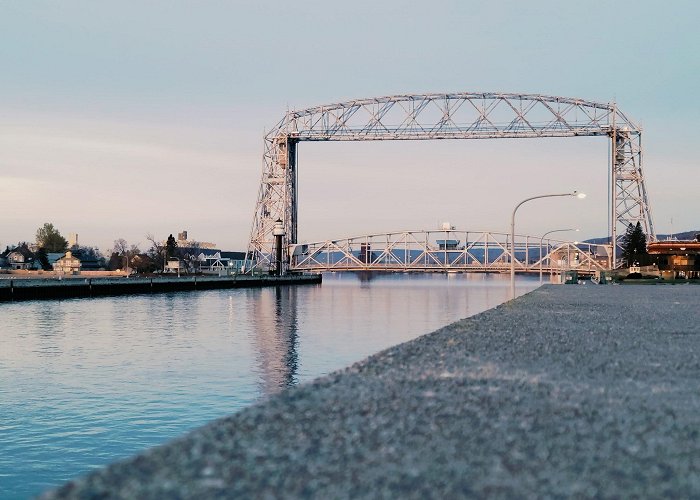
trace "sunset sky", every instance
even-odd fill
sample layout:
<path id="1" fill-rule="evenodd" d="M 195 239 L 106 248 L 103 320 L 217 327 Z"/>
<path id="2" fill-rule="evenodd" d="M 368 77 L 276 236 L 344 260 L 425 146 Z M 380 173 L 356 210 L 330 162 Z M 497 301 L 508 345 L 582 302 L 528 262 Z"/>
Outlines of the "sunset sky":
<path id="1" fill-rule="evenodd" d="M 263 2 L 206 1 L 99 2 L 65 1 L 0 2 L 0 246 L 33 239 L 37 227 L 50 221 L 65 235 L 79 233 L 80 243 L 108 250 L 117 237 L 147 248 L 146 233 L 162 239 L 185 228 L 192 239 L 214 242 L 226 250 L 243 250 L 247 243 L 260 179 L 263 134 L 288 110 L 356 98 L 405 93 L 480 91 L 538 93 L 617 103 L 643 130 L 645 173 L 657 233 L 699 229 L 697 133 L 693 125 L 700 111 L 699 3 L 690 1 L 498 2 L 445 1 Z M 607 179 L 608 141 L 602 137 L 573 139 L 300 144 L 299 153 L 299 239 L 308 241 L 406 229 L 432 229 L 445 220 L 462 229 L 507 231 L 513 205 L 529 196 L 577 189 L 588 194 L 587 200 L 555 199 L 533 203 L 520 210 L 518 232 L 536 235 L 562 227 L 581 227 L 580 240 L 607 234 Z"/>

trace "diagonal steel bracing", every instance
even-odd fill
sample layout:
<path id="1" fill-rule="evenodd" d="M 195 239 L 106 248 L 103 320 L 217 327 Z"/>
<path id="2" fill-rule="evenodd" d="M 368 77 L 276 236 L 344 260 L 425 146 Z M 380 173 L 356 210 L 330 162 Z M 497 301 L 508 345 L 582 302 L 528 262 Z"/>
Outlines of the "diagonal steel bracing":
<path id="1" fill-rule="evenodd" d="M 272 230 L 276 221 L 281 218 L 285 226 L 284 267 L 290 264 L 290 248 L 298 243 L 297 222 L 297 144 L 302 141 L 351 141 L 522 138 L 605 136 L 611 141 L 610 183 L 611 187 L 610 220 L 612 242 L 617 240 L 630 223 L 640 222 L 651 240 L 656 239 L 642 171 L 641 130 L 620 111 L 615 104 L 586 101 L 581 99 L 529 94 L 481 93 L 448 93 L 399 95 L 355 100 L 289 112 L 264 138 L 263 170 L 248 248 L 247 269 L 267 269 L 272 265 L 274 247 Z M 613 250 L 613 262 L 616 257 L 616 245 Z"/>
<path id="2" fill-rule="evenodd" d="M 583 243 L 578 243 L 520 235 L 516 235 L 514 249 L 509 245 L 510 234 L 485 231 L 408 231 L 367 235 L 350 238 L 292 245 L 290 249 L 290 271 L 367 271 L 422 272 L 509 272 L 512 258 L 519 273 L 559 273 L 574 269 L 585 276 L 610 268 L 612 251 L 612 246 Z"/>

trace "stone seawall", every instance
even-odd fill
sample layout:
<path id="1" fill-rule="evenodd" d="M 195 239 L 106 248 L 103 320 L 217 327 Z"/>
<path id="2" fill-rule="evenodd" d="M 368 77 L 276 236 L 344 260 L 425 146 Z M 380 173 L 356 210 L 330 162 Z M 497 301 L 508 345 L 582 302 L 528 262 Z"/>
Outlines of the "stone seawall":
<path id="1" fill-rule="evenodd" d="M 92 473 L 47 494 L 43 498 L 438 498 L 642 497 L 697 498 L 700 494 L 700 329 L 698 318 L 700 287 L 686 286 L 544 286 L 516 300 L 375 355 L 344 370 L 290 390 L 196 430 L 179 439 Z"/>
<path id="2" fill-rule="evenodd" d="M 267 286 L 313 284 L 321 283 L 321 274 L 316 275 L 264 276 L 249 276 L 245 275 L 230 277 L 196 276 L 142 278 L 138 277 L 106 278 L 86 278 L 74 277 L 62 279 L 0 279 L 0 301 L 12 301 L 46 299 L 53 299 L 148 293 L 157 293 L 177 291 L 186 291 Z"/>

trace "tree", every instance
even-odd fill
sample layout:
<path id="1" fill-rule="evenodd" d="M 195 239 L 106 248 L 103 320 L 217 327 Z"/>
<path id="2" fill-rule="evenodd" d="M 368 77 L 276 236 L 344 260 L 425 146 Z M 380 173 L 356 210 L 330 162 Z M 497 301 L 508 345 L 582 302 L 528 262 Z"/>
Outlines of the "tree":
<path id="1" fill-rule="evenodd" d="M 156 269 L 156 265 L 151 257 L 145 254 L 138 254 L 134 255 L 131 261 L 130 266 L 139 274 L 152 272 Z"/>
<path id="2" fill-rule="evenodd" d="M 187 247 L 178 247 L 177 249 L 176 256 L 187 265 L 187 269 L 198 273 L 201 264 L 198 257 L 201 252 L 201 244 L 196 241 L 191 241 Z"/>
<path id="3" fill-rule="evenodd" d="M 118 270 L 116 269 L 121 269 L 123 264 L 123 257 L 115 252 L 113 252 L 107 262 L 107 269 L 111 271 Z"/>
<path id="4" fill-rule="evenodd" d="M 172 234 L 170 234 L 167 240 L 166 245 L 166 258 L 176 257 L 177 246 L 177 243 L 175 239 Z"/>
<path id="5" fill-rule="evenodd" d="M 39 248 L 43 248 L 48 252 L 65 252 L 68 247 L 68 242 L 51 223 L 43 223 L 45 224 L 36 231 L 36 243 Z"/>
<path id="6" fill-rule="evenodd" d="M 630 222 L 625 234 L 621 239 L 622 257 L 629 267 L 637 263 L 643 265 L 647 264 L 649 260 L 646 245 L 646 236 L 642 229 L 640 222 L 637 222 L 635 227 Z"/>
<path id="7" fill-rule="evenodd" d="M 128 244 L 126 240 L 122 238 L 119 239 L 115 240 L 114 239 L 113 253 L 117 253 L 116 254 L 121 256 L 125 255 L 129 248 Z"/>
<path id="8" fill-rule="evenodd" d="M 97 261 L 104 260 L 104 257 L 98 248 L 94 247 L 87 246 L 83 246 L 75 245 L 72 251 L 73 255 L 82 259 L 88 259 Z"/>
<path id="9" fill-rule="evenodd" d="M 156 269 L 163 270 L 165 265 L 165 246 L 154 237 L 154 235 L 150 233 L 146 235 L 146 239 L 151 243 L 151 247 L 147 253 L 149 257 L 153 260 Z"/>
<path id="10" fill-rule="evenodd" d="M 40 247 L 36 253 L 35 256 L 44 271 L 48 271 L 52 269 L 52 267 L 48 260 L 48 256 L 45 247 Z"/>
<path id="11" fill-rule="evenodd" d="M 98 248 L 94 247 L 74 245 L 71 249 L 73 255 L 83 261 L 83 269 L 88 269 L 104 268 L 106 265 L 106 260 Z"/>
<path id="12" fill-rule="evenodd" d="M 126 269 L 132 267 L 131 262 L 132 259 L 141 252 L 137 245 L 129 245 L 125 239 L 121 238 L 114 241 L 113 250 L 108 265 L 110 270 L 121 269 Z"/>

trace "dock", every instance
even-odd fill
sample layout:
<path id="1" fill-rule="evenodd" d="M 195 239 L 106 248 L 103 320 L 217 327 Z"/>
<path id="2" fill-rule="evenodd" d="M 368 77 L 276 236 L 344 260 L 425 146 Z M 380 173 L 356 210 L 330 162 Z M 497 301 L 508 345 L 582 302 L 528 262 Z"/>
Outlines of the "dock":
<path id="1" fill-rule="evenodd" d="M 264 275 L 242 275 L 221 277 L 215 276 L 181 276 L 136 277 L 84 278 L 75 276 L 63 279 L 49 278 L 8 278 L 0 279 L 0 302 L 30 300 L 98 297 L 100 296 L 206 290 L 218 289 L 315 284 L 321 283 L 322 279 L 321 274 L 299 274 L 282 276 Z"/>

